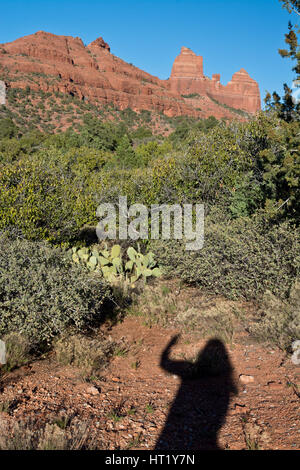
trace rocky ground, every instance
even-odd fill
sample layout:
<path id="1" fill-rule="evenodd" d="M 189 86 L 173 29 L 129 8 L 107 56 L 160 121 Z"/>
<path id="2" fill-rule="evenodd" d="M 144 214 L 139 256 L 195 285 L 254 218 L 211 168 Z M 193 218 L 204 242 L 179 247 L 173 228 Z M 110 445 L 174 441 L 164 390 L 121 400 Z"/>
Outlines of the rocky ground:
<path id="1" fill-rule="evenodd" d="M 295 366 L 285 354 L 276 349 L 268 348 L 254 342 L 245 335 L 224 346 L 223 359 L 230 367 L 224 368 L 229 372 L 217 377 L 192 377 L 183 373 L 200 351 L 205 354 L 206 341 L 193 338 L 186 333 L 170 343 L 178 331 L 154 326 L 150 328 L 144 324 L 142 317 L 127 316 L 123 321 L 112 327 L 108 333 L 114 341 L 124 345 L 116 351 L 112 360 L 99 378 L 91 377 L 83 379 L 82 372 L 75 368 L 62 366 L 57 363 L 54 356 L 31 363 L 2 377 L 0 400 L 0 426 L 10 433 L 16 424 L 33 427 L 35 433 L 48 422 L 54 424 L 62 433 L 75 423 L 84 423 L 85 430 L 79 441 L 88 439 L 90 448 L 118 450 L 153 449 L 185 450 L 212 449 L 273 449 L 291 450 L 300 448 L 299 407 L 299 367 Z M 82 445 L 77 441 L 71 448 Z"/>

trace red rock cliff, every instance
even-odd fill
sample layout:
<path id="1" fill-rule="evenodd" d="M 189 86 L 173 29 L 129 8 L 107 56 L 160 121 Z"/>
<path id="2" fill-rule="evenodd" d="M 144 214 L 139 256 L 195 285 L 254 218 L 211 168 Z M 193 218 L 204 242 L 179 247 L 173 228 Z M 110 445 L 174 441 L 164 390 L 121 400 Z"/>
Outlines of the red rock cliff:
<path id="1" fill-rule="evenodd" d="M 170 80 L 161 80 L 125 62 L 111 53 L 109 45 L 100 37 L 86 47 L 81 39 L 67 36 L 59 36 L 41 31 L 32 35 L 21 38 L 13 42 L 0 45 L 0 78 L 8 77 L 7 84 L 11 87 L 40 89 L 52 92 L 56 91 L 71 94 L 94 103 L 106 104 L 112 103 L 121 109 L 130 108 L 136 111 L 147 110 L 162 112 L 168 116 L 185 115 L 204 117 L 213 116 L 230 118 L 237 117 L 230 111 L 209 98 L 211 97 L 220 102 L 236 108 L 242 108 L 249 112 L 255 112 L 260 109 L 258 86 L 243 69 L 232 77 L 232 81 L 225 87 L 220 84 L 220 76 L 214 75 L 212 81 L 203 75 L 203 60 L 187 48 L 182 48 L 181 53 L 175 60 Z M 196 100 L 186 99 L 180 95 L 197 92 L 202 97 Z"/>
<path id="2" fill-rule="evenodd" d="M 234 74 L 230 82 L 224 87 L 220 82 L 220 74 L 216 74 L 210 79 L 203 74 L 203 60 L 201 56 L 197 56 L 194 52 L 187 48 L 183 47 L 180 54 L 175 60 L 170 79 L 171 90 L 175 93 L 182 95 L 189 95 L 196 94 L 211 97 L 221 103 L 237 109 L 241 109 L 249 113 L 255 113 L 261 109 L 260 94 L 258 84 L 249 75 L 244 69 Z"/>

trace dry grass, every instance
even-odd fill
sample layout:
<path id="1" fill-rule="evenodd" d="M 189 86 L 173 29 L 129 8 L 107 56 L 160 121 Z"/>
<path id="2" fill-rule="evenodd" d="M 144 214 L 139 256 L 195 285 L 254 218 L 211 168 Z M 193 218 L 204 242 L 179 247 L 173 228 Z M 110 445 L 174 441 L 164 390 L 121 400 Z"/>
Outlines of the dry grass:
<path id="1" fill-rule="evenodd" d="M 109 339 L 107 339 L 100 335 L 93 338 L 78 334 L 71 335 L 62 337 L 55 342 L 54 349 L 57 361 L 63 365 L 71 365 L 80 369 L 83 375 L 88 376 L 92 375 L 96 376 L 108 365 L 110 357 L 113 355 L 116 345 Z"/>
<path id="2" fill-rule="evenodd" d="M 3 341 L 5 342 L 6 348 L 6 363 L 3 367 L 3 371 L 10 371 L 25 364 L 32 358 L 30 354 L 30 343 L 25 337 L 18 333 L 10 333 L 3 337 Z"/>
<path id="3" fill-rule="evenodd" d="M 81 423 L 77 421 L 71 422 L 68 428 L 64 429 L 56 424 L 48 423 L 42 427 L 38 428 L 34 423 L 22 421 L 10 423 L 6 421 L 0 415 L 0 450 L 91 450 L 95 448 L 94 439 L 90 435 L 87 423 Z"/>
<path id="4" fill-rule="evenodd" d="M 246 449 L 249 450 L 259 450 L 264 449 L 265 445 L 269 443 L 271 438 L 264 425 L 258 423 L 255 418 L 251 418 L 249 414 L 247 413 L 241 417 L 241 421 Z"/>
<path id="5" fill-rule="evenodd" d="M 129 313 L 136 316 L 140 316 L 144 318 L 144 322 L 147 326 L 160 325 L 164 327 L 173 326 L 180 329 L 184 332 L 193 332 L 202 337 L 217 337 L 228 343 L 232 341 L 235 331 L 235 326 L 237 323 L 237 313 L 240 306 L 238 302 L 230 301 L 219 298 L 210 298 L 202 296 L 199 290 L 191 288 L 184 288 L 182 291 L 178 285 L 160 282 L 155 285 L 146 286 L 143 292 L 139 295 L 134 297 L 133 305 L 129 308 Z"/>
<path id="6" fill-rule="evenodd" d="M 251 332 L 259 339 L 275 344 L 284 350 L 292 352 L 292 343 L 296 340 L 300 338 L 300 283 L 298 280 L 291 290 L 289 300 L 283 301 L 274 296 L 271 292 L 267 291 L 264 296 L 261 308 L 260 308 L 258 320 L 251 328 Z"/>

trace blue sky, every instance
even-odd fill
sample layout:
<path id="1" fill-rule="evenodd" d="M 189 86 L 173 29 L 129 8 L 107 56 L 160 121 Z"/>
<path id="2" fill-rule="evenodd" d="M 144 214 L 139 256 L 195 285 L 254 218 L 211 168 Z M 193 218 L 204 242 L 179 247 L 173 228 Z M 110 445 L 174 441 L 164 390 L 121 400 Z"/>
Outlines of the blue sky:
<path id="1" fill-rule="evenodd" d="M 221 83 L 226 84 L 235 72 L 244 67 L 252 77 L 258 81 L 263 99 L 266 90 L 282 92 L 282 85 L 285 81 L 291 86 L 293 77 L 290 61 L 279 56 L 277 50 L 284 47 L 284 35 L 287 31 L 288 21 L 298 20 L 283 9 L 279 0 L 102 0 L 0 0 L 1 11 L 0 24 L 0 43 L 10 42 L 19 37 L 42 30 L 61 35 L 79 36 L 86 44 L 101 36 L 110 44 L 112 53 L 150 73 L 163 79 L 169 78 L 173 61 L 183 45 L 192 49 L 195 53 L 204 57 L 204 72 L 208 77 L 215 73 L 221 73 Z"/>

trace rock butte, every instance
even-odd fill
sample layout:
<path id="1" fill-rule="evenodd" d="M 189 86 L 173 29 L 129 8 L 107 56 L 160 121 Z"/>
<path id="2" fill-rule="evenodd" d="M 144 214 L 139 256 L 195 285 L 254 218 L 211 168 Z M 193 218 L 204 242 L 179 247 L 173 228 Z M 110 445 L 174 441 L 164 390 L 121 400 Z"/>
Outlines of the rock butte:
<path id="1" fill-rule="evenodd" d="M 258 85 L 243 68 L 238 72 L 234 74 L 230 82 L 224 87 L 220 82 L 220 74 L 214 74 L 211 80 L 203 74 L 203 58 L 196 55 L 193 51 L 183 46 L 180 54 L 175 60 L 170 78 L 171 90 L 176 93 L 181 94 L 197 94 L 210 96 L 219 102 L 238 109 L 242 109 L 250 113 L 255 113 L 261 109 L 260 102 L 260 94 Z"/>
<path id="2" fill-rule="evenodd" d="M 232 80 L 225 86 L 220 83 L 220 74 L 214 74 L 211 80 L 203 74 L 203 58 L 184 46 L 173 64 L 171 76 L 168 80 L 162 80 L 147 73 L 113 55 L 108 44 L 100 37 L 86 47 L 81 39 L 68 36 L 59 36 L 41 31 L 10 43 L 0 44 L 0 72 L 3 77 L 3 71 L 11 76 L 7 87 L 40 89 L 47 92 L 60 92 L 76 96 L 80 99 L 104 105 L 112 103 L 121 109 L 130 108 L 136 111 L 147 110 L 161 112 L 168 116 L 188 115 L 196 117 L 207 117 L 212 115 L 218 118 L 237 118 L 236 113 L 221 104 L 253 114 L 260 110 L 260 95 L 258 85 L 243 68 L 232 76 Z"/>

